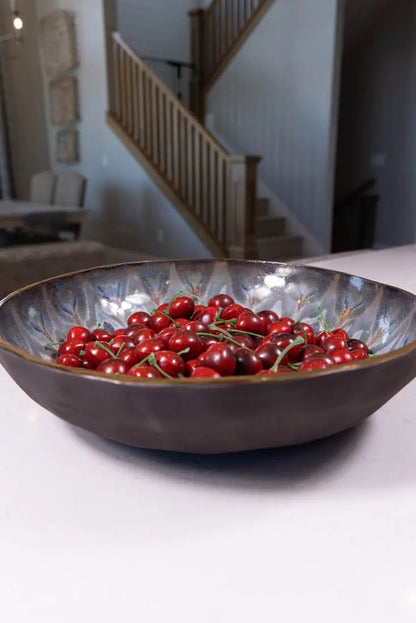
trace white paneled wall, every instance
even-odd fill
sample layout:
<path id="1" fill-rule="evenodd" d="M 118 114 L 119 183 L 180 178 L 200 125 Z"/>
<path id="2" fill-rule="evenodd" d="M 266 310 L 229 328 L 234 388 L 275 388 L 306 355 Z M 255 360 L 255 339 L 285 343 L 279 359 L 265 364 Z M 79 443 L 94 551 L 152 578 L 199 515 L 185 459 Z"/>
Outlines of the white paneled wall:
<path id="1" fill-rule="evenodd" d="M 338 68 L 341 41 L 340 30 L 342 14 L 339 0 L 320 0 L 314 3 L 302 0 L 276 0 L 212 89 L 208 98 L 208 112 L 214 115 L 216 129 L 241 153 L 253 153 L 264 156 L 258 174 L 311 233 L 323 252 L 329 250 L 331 234 L 335 132 L 337 120 Z"/>

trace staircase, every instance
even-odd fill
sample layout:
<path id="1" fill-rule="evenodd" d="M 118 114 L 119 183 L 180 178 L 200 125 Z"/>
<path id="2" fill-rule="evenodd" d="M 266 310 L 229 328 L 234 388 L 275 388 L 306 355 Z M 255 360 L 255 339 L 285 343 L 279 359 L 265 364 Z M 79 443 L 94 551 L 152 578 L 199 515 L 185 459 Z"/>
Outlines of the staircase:
<path id="1" fill-rule="evenodd" d="M 224 147 L 160 80 L 141 58 L 134 52 L 112 28 L 110 22 L 106 19 L 109 99 L 107 123 L 192 228 L 214 257 L 282 260 L 302 256 L 302 238 L 285 235 L 285 219 L 269 215 L 268 199 L 257 199 L 257 166 L 261 158 L 253 155 L 233 156 Z M 236 13 L 241 17 L 233 19 L 231 11 L 226 31 L 229 37 L 224 39 L 227 58 L 231 57 L 231 44 L 240 45 L 250 29 L 246 22 L 239 19 L 248 15 L 251 26 L 270 3 L 259 0 L 239 0 L 232 6 L 248 7 L 246 12 Z M 211 54 L 212 65 L 206 65 L 204 86 L 218 73 L 220 65 L 219 57 Z M 216 7 L 231 8 L 231 0 L 213 3 Z M 209 15 L 218 16 L 219 8 L 211 9 Z M 237 24 L 244 26 L 238 36 Z M 205 26 L 215 23 L 205 20 Z"/>

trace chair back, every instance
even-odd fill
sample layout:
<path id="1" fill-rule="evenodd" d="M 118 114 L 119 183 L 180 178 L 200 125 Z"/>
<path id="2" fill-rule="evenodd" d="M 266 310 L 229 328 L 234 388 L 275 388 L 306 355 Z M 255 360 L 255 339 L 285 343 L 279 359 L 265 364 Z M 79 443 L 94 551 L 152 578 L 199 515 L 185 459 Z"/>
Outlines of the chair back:
<path id="1" fill-rule="evenodd" d="M 71 171 L 58 174 L 55 189 L 53 200 L 54 205 L 65 207 L 83 207 L 86 188 L 86 178 L 78 173 Z"/>
<path id="2" fill-rule="evenodd" d="M 51 171 L 45 170 L 32 176 L 30 190 L 30 201 L 34 203 L 47 204 L 53 204 L 53 199 L 55 183 L 55 174 Z"/>

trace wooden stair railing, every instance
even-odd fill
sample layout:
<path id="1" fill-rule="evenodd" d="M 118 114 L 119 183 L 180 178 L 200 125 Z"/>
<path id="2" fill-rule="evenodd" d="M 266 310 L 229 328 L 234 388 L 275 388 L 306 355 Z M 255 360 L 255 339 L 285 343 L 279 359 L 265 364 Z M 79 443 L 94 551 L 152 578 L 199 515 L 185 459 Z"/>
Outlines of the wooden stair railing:
<path id="1" fill-rule="evenodd" d="M 210 134 L 123 40 L 116 31 L 108 37 L 111 48 L 108 52 L 109 85 L 110 89 L 108 123 L 172 203 L 178 209 L 213 255 L 219 257 L 256 258 L 255 229 L 256 174 L 259 156 L 231 156 L 215 138 Z"/>
<path id="2" fill-rule="evenodd" d="M 259 21 L 274 0 L 213 0 L 207 9 L 198 9 L 190 12 L 191 24 L 191 39 L 192 61 L 196 68 L 196 76 L 191 85 L 191 110 L 202 120 L 205 113 L 205 97 L 207 92 L 241 46 L 253 28 Z"/>

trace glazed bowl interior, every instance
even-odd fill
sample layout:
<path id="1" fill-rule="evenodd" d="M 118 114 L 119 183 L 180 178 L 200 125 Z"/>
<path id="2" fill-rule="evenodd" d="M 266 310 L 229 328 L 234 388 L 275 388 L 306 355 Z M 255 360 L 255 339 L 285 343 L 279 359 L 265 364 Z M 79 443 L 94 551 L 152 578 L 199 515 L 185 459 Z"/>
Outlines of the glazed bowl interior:
<path id="1" fill-rule="evenodd" d="M 338 433 L 358 424 L 381 406 L 416 376 L 416 297 L 408 292 L 353 276 L 317 268 L 267 262 L 227 260 L 155 261 L 98 268 L 56 278 L 28 287 L 9 296 L 0 303 L 0 361 L 12 377 L 31 398 L 50 411 L 70 423 L 110 439 L 139 447 L 186 452 L 209 453 L 231 452 L 304 443 Z M 329 325 L 345 328 L 351 336 L 365 341 L 377 356 L 361 361 L 317 371 L 263 376 L 235 376 L 216 379 L 140 379 L 124 376 L 116 377 L 90 371 L 65 368 L 52 362 L 46 344 L 63 340 L 71 326 L 80 324 L 92 328 L 99 324 L 116 329 L 124 326 L 133 310 L 150 310 L 174 297 L 178 291 L 192 295 L 205 304 L 215 293 L 226 292 L 237 302 L 254 310 L 273 309 L 281 316 L 285 315 L 310 323 L 316 331 L 320 329 L 320 311 Z"/>
<path id="2" fill-rule="evenodd" d="M 152 261 L 93 269 L 50 280 L 27 288 L 5 299 L 0 307 L 0 338 L 9 344 L 43 361 L 51 361 L 50 352 L 44 345 L 62 340 L 72 324 L 81 324 L 91 328 L 99 323 L 116 329 L 126 325 L 129 314 L 138 309 L 149 311 L 171 298 L 179 291 L 193 295 L 205 304 L 214 293 L 227 292 L 239 303 L 255 310 L 272 309 L 279 314 L 310 323 L 316 331 L 320 327 L 320 312 L 331 327 L 343 327 L 354 337 L 365 341 L 376 354 L 382 355 L 407 346 L 416 339 L 416 297 L 405 291 L 346 274 L 312 267 L 253 261 L 184 261 Z"/>

